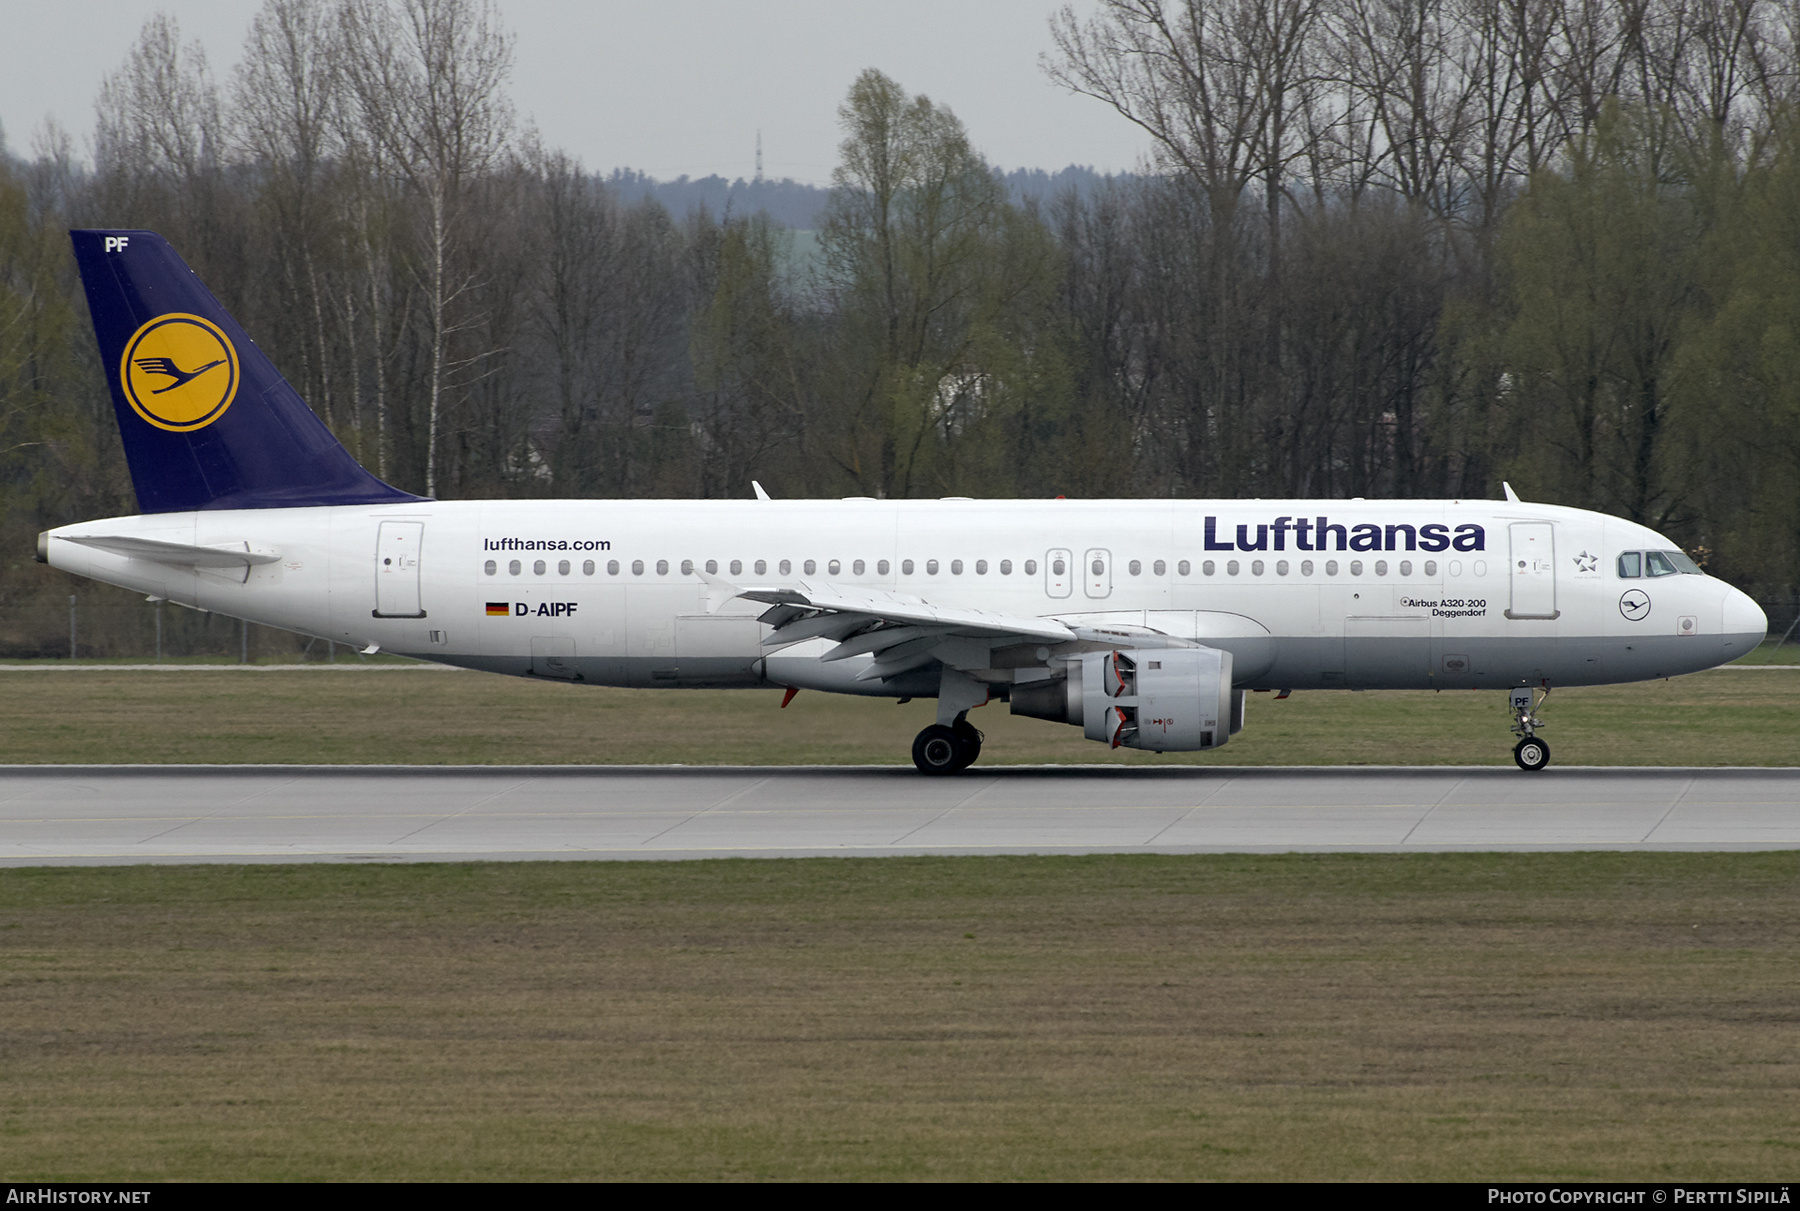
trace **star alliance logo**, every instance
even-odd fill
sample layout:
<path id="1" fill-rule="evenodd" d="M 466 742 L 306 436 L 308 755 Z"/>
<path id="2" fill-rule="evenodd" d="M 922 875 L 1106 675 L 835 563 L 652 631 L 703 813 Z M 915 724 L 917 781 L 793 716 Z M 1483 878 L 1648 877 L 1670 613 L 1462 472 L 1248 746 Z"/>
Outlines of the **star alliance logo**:
<path id="1" fill-rule="evenodd" d="M 1591 573 L 1597 571 L 1598 557 L 1585 551 L 1574 557 L 1578 572 L 1585 573 Z"/>

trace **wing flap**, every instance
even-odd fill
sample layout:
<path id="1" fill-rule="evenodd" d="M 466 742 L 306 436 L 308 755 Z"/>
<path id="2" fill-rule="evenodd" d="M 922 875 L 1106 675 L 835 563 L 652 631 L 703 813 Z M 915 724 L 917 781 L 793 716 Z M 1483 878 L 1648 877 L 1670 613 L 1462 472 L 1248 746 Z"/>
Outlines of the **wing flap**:
<path id="1" fill-rule="evenodd" d="M 1053 619 L 935 605 L 919 597 L 895 591 L 808 581 L 779 585 L 739 587 L 710 574 L 696 572 L 708 587 L 709 609 L 736 597 L 770 606 L 758 619 L 773 628 L 761 644 L 768 651 L 819 638 L 836 642 L 820 659 L 832 662 L 866 654 L 875 657 L 857 680 L 891 677 L 937 660 L 958 667 L 980 668 L 992 648 L 1030 641 L 1059 645 L 1078 638 L 1076 630 Z"/>
<path id="2" fill-rule="evenodd" d="M 1057 644 L 1075 638 L 1068 626 L 1049 618 L 1001 614 L 983 610 L 937 606 L 913 595 L 832 584 L 802 581 L 793 587 L 764 588 L 756 587 L 740 590 L 738 596 L 775 605 L 793 606 L 848 615 L 866 615 L 870 620 L 938 628 L 959 636 L 1041 640 Z"/>

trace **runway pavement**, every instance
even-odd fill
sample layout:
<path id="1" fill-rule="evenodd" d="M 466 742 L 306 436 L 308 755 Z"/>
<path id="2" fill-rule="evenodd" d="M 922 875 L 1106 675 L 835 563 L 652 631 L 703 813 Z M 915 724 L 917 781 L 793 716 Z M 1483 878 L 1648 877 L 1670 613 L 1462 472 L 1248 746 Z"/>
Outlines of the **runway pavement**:
<path id="1" fill-rule="evenodd" d="M 741 856 L 1133 852 L 1493 850 L 1498 849 L 1759 849 L 1800 847 L 1800 770 L 1556 768 L 1534 775 L 1507 768 L 1260 768 L 978 767 L 957 777 L 932 779 L 902 768 L 534 767 L 292 767 L 0 766 L 0 865 L 232 862 L 699 858 Z"/>

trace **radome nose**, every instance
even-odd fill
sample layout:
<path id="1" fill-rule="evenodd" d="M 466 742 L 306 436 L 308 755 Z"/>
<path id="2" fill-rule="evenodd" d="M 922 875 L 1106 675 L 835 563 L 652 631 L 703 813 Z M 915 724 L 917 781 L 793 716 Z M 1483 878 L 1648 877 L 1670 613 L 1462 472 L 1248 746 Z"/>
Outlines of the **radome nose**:
<path id="1" fill-rule="evenodd" d="M 1749 652 L 1766 639 L 1768 628 L 1766 615 L 1756 602 L 1740 590 L 1728 587 L 1722 605 L 1722 628 L 1726 660 L 1735 659 Z"/>

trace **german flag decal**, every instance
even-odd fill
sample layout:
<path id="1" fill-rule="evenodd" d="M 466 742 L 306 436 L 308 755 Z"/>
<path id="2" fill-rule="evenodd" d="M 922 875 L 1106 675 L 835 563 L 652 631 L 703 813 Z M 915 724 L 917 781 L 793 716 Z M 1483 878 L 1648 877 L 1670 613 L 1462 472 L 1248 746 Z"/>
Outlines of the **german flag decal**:
<path id="1" fill-rule="evenodd" d="M 487 602 L 486 607 L 486 616 L 509 616 L 511 612 L 510 604 L 506 602 Z"/>

